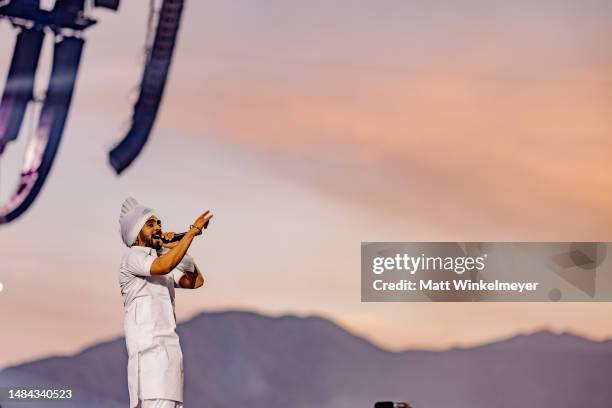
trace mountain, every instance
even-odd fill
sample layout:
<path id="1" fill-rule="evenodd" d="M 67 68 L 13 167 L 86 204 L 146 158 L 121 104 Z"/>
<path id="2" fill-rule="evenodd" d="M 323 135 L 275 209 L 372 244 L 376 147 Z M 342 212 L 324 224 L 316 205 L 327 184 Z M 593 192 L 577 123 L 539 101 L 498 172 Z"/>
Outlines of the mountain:
<path id="1" fill-rule="evenodd" d="M 202 313 L 178 327 L 185 358 L 185 406 L 211 408 L 246 406 L 253 408 L 287 407 L 298 408 L 371 408 L 376 400 L 408 401 L 416 408 L 490 408 L 494 407 L 565 408 L 581 406 L 592 408 L 610 408 L 612 404 L 612 342 L 593 342 L 577 336 L 539 332 L 477 347 L 442 351 L 385 351 L 323 318 L 287 316 L 275 318 L 248 312 Z M 127 357 L 123 337 L 88 348 L 75 356 L 47 358 L 8 368 L 0 372 L 0 387 L 8 385 L 53 385 L 73 388 L 76 397 L 74 402 L 44 406 L 81 407 L 127 407 L 126 363 Z M 27 408 L 27 403 L 9 404 L 3 401 L 2 408 Z"/>

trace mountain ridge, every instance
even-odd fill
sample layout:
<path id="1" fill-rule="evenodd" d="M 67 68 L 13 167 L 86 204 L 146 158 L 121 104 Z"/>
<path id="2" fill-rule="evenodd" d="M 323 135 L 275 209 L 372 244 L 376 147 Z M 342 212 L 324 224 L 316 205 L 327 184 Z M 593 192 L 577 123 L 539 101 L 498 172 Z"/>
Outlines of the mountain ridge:
<path id="1" fill-rule="evenodd" d="M 607 379 L 612 377 L 612 341 L 597 342 L 578 336 L 542 330 L 479 346 L 444 350 L 414 350 L 390 351 L 348 331 L 336 323 L 318 315 L 299 316 L 293 315 L 269 316 L 254 312 L 221 311 L 198 314 L 178 325 L 185 362 L 185 406 L 218 408 L 245 404 L 257 408 L 280 406 L 330 408 L 371 407 L 376 400 L 407 400 L 417 408 L 440 407 L 475 408 L 506 407 L 570 407 L 582 405 L 592 408 L 609 408 L 612 404 L 612 394 Z M 10 384 L 11 378 L 41 378 L 51 384 L 66 385 L 78 390 L 83 399 L 64 406 L 73 407 L 97 406 L 112 407 L 124 406 L 127 399 L 126 372 L 127 354 L 122 336 L 87 347 L 71 356 L 52 356 L 0 370 L 0 386 Z"/>
<path id="2" fill-rule="evenodd" d="M 394 354 L 412 352 L 442 352 L 458 350 L 470 350 L 518 341 L 527 338 L 544 337 L 551 336 L 560 339 L 570 339 L 573 341 L 582 341 L 589 344 L 596 345 L 608 345 L 612 344 L 612 338 L 597 340 L 590 339 L 579 334 L 567 331 L 556 332 L 550 329 L 540 329 L 532 331 L 527 331 L 514 335 L 503 336 L 497 339 L 487 342 L 466 346 L 450 346 L 445 348 L 435 349 L 416 347 L 408 347 L 397 350 L 393 350 L 377 344 L 360 335 L 353 333 L 348 329 L 330 319 L 318 314 L 313 314 L 302 316 L 294 314 L 284 314 L 277 316 L 273 316 L 258 312 L 246 310 L 226 310 L 210 312 L 203 311 L 177 324 L 177 328 L 205 316 L 210 317 L 220 316 L 219 317 L 235 315 L 251 316 L 259 318 L 282 320 L 289 319 L 312 320 L 319 320 L 328 323 L 358 339 L 359 339 L 382 351 Z M 61 354 L 53 354 L 18 363 L 0 367 L 0 371 L 11 368 L 15 368 L 31 362 L 37 362 L 50 359 L 75 357 L 86 351 L 100 347 L 118 340 L 123 340 L 124 336 L 119 335 L 85 346 L 81 349 L 73 353 Z"/>

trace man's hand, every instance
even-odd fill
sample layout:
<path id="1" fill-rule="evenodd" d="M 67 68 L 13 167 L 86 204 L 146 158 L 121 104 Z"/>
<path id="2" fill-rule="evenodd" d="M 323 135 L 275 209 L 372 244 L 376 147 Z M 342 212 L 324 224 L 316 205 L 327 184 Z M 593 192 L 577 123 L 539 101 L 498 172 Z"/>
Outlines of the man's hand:
<path id="1" fill-rule="evenodd" d="M 196 289 L 202 286 L 204 282 L 204 278 L 202 274 L 196 265 L 194 265 L 194 272 L 184 272 L 183 276 L 179 280 L 179 287 L 186 289 Z"/>
<path id="2" fill-rule="evenodd" d="M 164 240 L 168 240 L 168 241 L 173 239 L 176 233 L 174 232 L 165 232 L 161 234 L 163 239 L 162 242 L 162 247 L 167 248 L 172 248 L 179 244 L 177 243 L 179 242 L 172 242 L 168 243 L 164 242 Z"/>
<path id="3" fill-rule="evenodd" d="M 201 215 L 194 221 L 193 225 L 197 227 L 200 231 L 197 235 L 198 235 L 202 232 L 201 231 L 207 227 L 209 221 L 213 216 L 213 215 L 208 209 L 206 212 Z"/>

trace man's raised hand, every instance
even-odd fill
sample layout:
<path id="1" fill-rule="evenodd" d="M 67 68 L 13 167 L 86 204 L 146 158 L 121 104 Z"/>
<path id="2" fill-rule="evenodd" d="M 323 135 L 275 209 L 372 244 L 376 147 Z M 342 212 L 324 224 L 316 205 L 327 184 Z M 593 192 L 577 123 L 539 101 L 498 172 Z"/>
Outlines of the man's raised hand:
<path id="1" fill-rule="evenodd" d="M 207 227 L 210 220 L 213 216 L 213 215 L 208 209 L 206 212 L 201 215 L 195 220 L 193 225 L 199 229 L 201 234 L 201 231 Z"/>

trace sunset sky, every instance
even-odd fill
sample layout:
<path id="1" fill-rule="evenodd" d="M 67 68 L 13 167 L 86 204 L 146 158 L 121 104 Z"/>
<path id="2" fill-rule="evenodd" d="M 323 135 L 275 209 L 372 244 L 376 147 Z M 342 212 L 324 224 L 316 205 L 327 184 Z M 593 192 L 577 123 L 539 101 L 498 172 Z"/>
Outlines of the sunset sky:
<path id="1" fill-rule="evenodd" d="M 164 102 L 153 135 L 140 158 L 119 178 L 107 163 L 107 153 L 127 130 L 142 67 L 148 0 L 124 0 L 118 14 L 98 10 L 99 24 L 90 29 L 68 123 L 53 171 L 34 206 L 19 221 L 1 227 L 0 306 L 0 367 L 52 354 L 73 353 L 90 344 L 122 335 L 122 303 L 116 271 L 123 249 L 117 228 L 121 202 L 129 195 L 157 209 L 168 229 L 182 231 L 205 209 L 216 213 L 206 236 L 195 241 L 191 252 L 207 278 L 204 289 L 177 293 L 177 317 L 182 321 L 201 311 L 240 309 L 272 314 L 322 315 L 382 346 L 394 349 L 469 346 L 543 328 L 573 332 L 595 339 L 612 338 L 612 304 L 506 304 L 360 303 L 360 246 L 361 241 L 612 241 L 612 3 L 605 1 L 362 1 L 188 1 Z M 20 143 L 11 145 L 0 164 L 0 196 L 4 201 L 12 191 L 33 112 L 29 112 Z M 13 47 L 13 31 L 7 21 L 0 21 L 0 84 L 4 81 Z M 49 40 L 38 86 L 42 90 L 49 71 Z"/>

